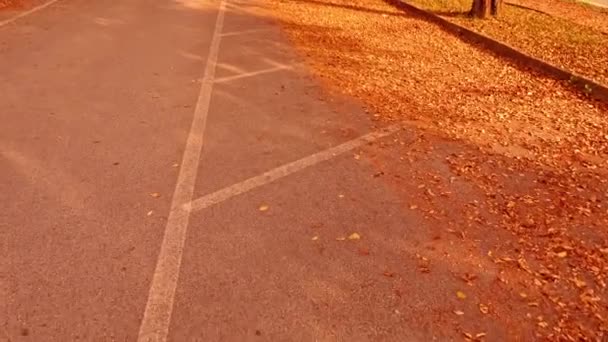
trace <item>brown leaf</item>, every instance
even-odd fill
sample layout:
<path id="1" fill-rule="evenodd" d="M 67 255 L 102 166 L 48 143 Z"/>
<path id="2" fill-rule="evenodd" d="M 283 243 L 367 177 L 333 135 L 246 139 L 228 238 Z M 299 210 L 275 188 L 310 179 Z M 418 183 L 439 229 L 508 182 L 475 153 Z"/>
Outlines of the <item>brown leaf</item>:
<path id="1" fill-rule="evenodd" d="M 360 240 L 361 236 L 357 233 L 355 232 L 348 236 L 349 241 L 350 240 Z"/>

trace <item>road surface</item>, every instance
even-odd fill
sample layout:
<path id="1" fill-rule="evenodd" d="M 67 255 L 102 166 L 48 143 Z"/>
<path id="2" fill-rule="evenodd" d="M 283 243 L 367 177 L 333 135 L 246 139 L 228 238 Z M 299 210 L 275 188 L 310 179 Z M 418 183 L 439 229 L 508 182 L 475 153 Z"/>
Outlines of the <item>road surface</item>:
<path id="1" fill-rule="evenodd" d="M 0 187 L 2 250 L 1 289 L 5 314 L 0 337 L 10 341 L 260 341 L 389 341 L 446 339 L 444 305 L 454 292 L 446 287 L 449 272 L 421 282 L 415 249 L 432 235 L 383 178 L 383 172 L 367 158 L 387 142 L 411 140 L 395 126 L 376 125 L 354 100 L 325 93 L 287 43 L 276 23 L 259 14 L 258 4 L 240 1 L 149 0 L 63 0 L 0 26 Z"/>

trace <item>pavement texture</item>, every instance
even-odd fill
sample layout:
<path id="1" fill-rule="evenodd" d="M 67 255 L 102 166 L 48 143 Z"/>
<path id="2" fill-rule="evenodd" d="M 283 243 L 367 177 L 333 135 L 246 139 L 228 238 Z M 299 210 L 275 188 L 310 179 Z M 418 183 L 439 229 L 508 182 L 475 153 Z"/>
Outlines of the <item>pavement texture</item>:
<path id="1" fill-rule="evenodd" d="M 184 0 L 145 1 L 65 0 L 0 28 L 0 117 L 2 132 L 0 136 L 0 229 L 3 261 L 0 277 L 4 309 L 0 338 L 12 341 L 137 341 L 165 230 L 168 216 L 218 14 L 219 2 Z M 436 273 L 427 275 L 419 251 L 431 253 L 440 227 L 429 226 L 420 215 L 408 208 L 408 197 L 373 156 L 398 161 L 387 144 L 407 145 L 416 139 L 416 132 L 403 130 L 190 214 L 177 285 L 166 338 L 171 341 L 419 341 L 457 339 L 451 320 L 456 299 L 451 270 L 459 268 L 437 256 Z M 226 8 L 202 152 L 193 193 L 193 200 L 380 129 L 387 124 L 375 122 L 356 101 L 323 91 L 322 82 L 310 76 L 273 21 L 257 12 L 257 3 L 229 1 Z M 509 328 L 495 322 L 477 328 L 505 337 Z M 491 292 L 492 267 L 487 268 L 480 280 Z M 405 176 L 409 170 L 396 167 Z"/>

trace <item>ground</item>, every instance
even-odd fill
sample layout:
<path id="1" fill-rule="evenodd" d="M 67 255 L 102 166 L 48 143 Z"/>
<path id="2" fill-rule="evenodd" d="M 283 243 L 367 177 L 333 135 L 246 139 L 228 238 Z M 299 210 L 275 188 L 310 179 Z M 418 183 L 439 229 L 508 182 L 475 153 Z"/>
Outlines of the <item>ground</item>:
<path id="1" fill-rule="evenodd" d="M 2 265 L 0 282 L 6 313 L 0 336 L 7 340 L 129 340 L 147 341 L 224 340 L 418 341 L 439 340 L 603 340 L 606 331 L 605 272 L 608 267 L 608 181 L 605 173 L 608 150 L 607 106 L 571 89 L 570 85 L 510 64 L 380 0 L 277 1 L 272 2 L 168 0 L 159 1 L 62 0 L 13 20 L 32 6 L 0 13 L 0 91 L 0 117 L 6 129 L 0 139 L 1 214 Z"/>

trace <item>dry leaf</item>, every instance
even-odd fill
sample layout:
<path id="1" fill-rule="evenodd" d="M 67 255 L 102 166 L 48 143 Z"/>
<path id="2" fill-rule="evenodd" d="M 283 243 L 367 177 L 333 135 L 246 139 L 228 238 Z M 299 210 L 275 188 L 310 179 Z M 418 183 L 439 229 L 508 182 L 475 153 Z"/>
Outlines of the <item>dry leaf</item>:
<path id="1" fill-rule="evenodd" d="M 154 212 L 155 211 L 150 210 L 147 214 L 147 216 L 152 216 Z"/>
<path id="2" fill-rule="evenodd" d="M 465 293 L 461 291 L 457 291 L 456 294 L 456 296 L 460 299 L 466 299 L 466 297 L 467 297 Z"/>
<path id="3" fill-rule="evenodd" d="M 485 305 L 480 303 L 479 305 L 479 309 L 481 313 L 486 314 L 488 314 L 489 310 L 488 306 Z"/>
<path id="4" fill-rule="evenodd" d="M 269 206 L 267 205 L 262 205 L 258 208 L 260 209 L 258 210 L 263 212 L 268 210 L 269 208 Z"/>
<path id="5" fill-rule="evenodd" d="M 568 253 L 565 251 L 563 251 L 556 254 L 559 258 L 564 258 L 566 257 Z"/>
<path id="6" fill-rule="evenodd" d="M 320 238 L 318 236 L 314 236 L 313 238 L 312 236 L 312 241 L 316 241 Z"/>
<path id="7" fill-rule="evenodd" d="M 347 239 L 344 237 L 339 237 L 335 239 L 338 241 L 344 241 Z"/>
<path id="8" fill-rule="evenodd" d="M 465 315 L 464 314 L 464 312 L 459 310 L 455 310 L 454 312 L 453 310 L 454 314 L 455 314 L 459 316 Z"/>
<path id="9" fill-rule="evenodd" d="M 174 163 L 173 165 L 172 163 L 172 167 L 176 168 L 180 166 L 179 165 L 178 163 Z"/>
<path id="10" fill-rule="evenodd" d="M 150 193 L 150 196 L 154 198 L 158 198 L 161 197 L 160 193 L 156 192 L 152 193 Z"/>
<path id="11" fill-rule="evenodd" d="M 362 237 L 357 233 L 355 232 L 348 236 L 349 241 L 350 240 L 358 240 Z"/>
<path id="12" fill-rule="evenodd" d="M 390 278 L 394 277 L 395 273 L 387 271 L 386 271 L 382 274 L 387 277 L 392 277 Z"/>
<path id="13" fill-rule="evenodd" d="M 361 156 L 359 154 L 355 154 L 354 157 L 355 160 L 360 160 Z"/>

